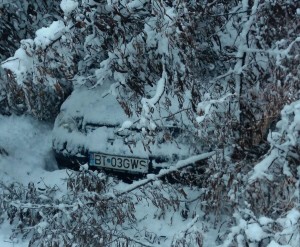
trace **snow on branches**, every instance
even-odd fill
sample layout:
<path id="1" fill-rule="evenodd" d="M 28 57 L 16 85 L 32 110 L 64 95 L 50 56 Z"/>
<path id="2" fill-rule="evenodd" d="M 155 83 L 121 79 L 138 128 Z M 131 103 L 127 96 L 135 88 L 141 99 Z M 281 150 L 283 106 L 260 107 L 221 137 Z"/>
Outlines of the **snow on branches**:
<path id="1" fill-rule="evenodd" d="M 36 31 L 36 37 L 33 39 L 25 39 L 21 41 L 21 47 L 16 51 L 14 56 L 6 60 L 1 63 L 2 68 L 6 71 L 6 82 L 7 98 L 8 104 L 12 111 L 18 114 L 28 112 L 40 119 L 53 119 L 56 115 L 62 102 L 69 93 L 71 87 L 70 78 L 72 78 L 76 68 L 74 66 L 73 57 L 68 51 L 67 44 L 67 40 L 71 38 L 68 34 L 65 37 L 67 26 L 61 21 L 55 21 L 48 28 L 44 27 Z"/>
<path id="2" fill-rule="evenodd" d="M 281 119 L 277 124 L 275 130 L 269 133 L 268 140 L 271 146 L 269 152 L 245 175 L 243 180 L 246 185 L 243 192 L 236 199 L 241 200 L 243 203 L 236 205 L 234 215 L 235 223 L 223 238 L 223 243 L 219 246 L 230 246 L 234 243 L 238 246 L 245 246 L 246 244 L 254 246 L 298 246 L 300 239 L 299 228 L 300 230 L 300 168 L 299 164 L 300 160 L 300 102 L 299 100 L 285 106 L 281 113 Z"/>
<path id="3" fill-rule="evenodd" d="M 176 170 L 175 168 L 165 172 L 160 176 L 145 179 L 144 183 L 137 184 L 133 187 L 108 177 L 104 174 L 87 170 L 84 165 L 79 173 L 71 172 L 66 180 L 68 190 L 62 193 L 57 186 L 50 187 L 46 184 L 38 186 L 30 182 L 27 187 L 17 183 L 8 184 L 0 183 L 0 221 L 6 213 L 13 228 L 11 239 L 21 236 L 29 241 L 29 246 L 70 246 L 74 244 L 81 246 L 134 246 L 138 247 L 145 246 L 158 246 L 166 241 L 173 246 L 202 246 L 202 230 L 195 225 L 199 221 L 199 216 L 195 216 L 191 223 L 177 234 L 172 238 L 166 240 L 166 236 L 161 236 L 152 229 L 147 222 L 143 229 L 138 229 L 138 224 L 144 220 L 147 215 L 141 214 L 150 202 L 154 208 L 154 215 L 149 215 L 149 221 L 154 217 L 160 219 L 171 217 L 170 224 L 172 226 L 173 213 L 184 209 L 184 200 L 188 199 L 188 195 L 180 185 L 171 185 L 157 179 Z M 184 168 L 185 163 L 192 162 L 192 158 L 180 163 L 177 168 Z M 207 157 L 207 156 L 194 157 L 195 160 Z"/>

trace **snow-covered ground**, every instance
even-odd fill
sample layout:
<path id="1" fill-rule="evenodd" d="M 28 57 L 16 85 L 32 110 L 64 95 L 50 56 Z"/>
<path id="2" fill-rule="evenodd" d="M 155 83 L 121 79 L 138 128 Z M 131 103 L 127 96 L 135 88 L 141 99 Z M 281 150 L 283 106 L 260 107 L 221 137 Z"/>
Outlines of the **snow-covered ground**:
<path id="1" fill-rule="evenodd" d="M 0 155 L 0 182 L 8 183 L 13 182 L 18 182 L 26 185 L 31 181 L 38 185 L 43 186 L 43 181 L 50 185 L 58 184 L 62 187 L 62 178 L 66 176 L 65 171 L 56 170 L 57 166 L 51 150 L 51 134 L 52 126 L 48 124 L 44 124 L 35 120 L 30 117 L 22 116 L 23 117 L 13 116 L 8 117 L 0 115 L 0 147 L 4 148 L 9 155 Z M 5 222 L 0 225 L 0 246 L 2 247 L 21 246 L 19 247 L 28 246 L 27 241 L 23 242 L 19 240 L 13 240 L 9 239 L 11 233 L 11 229 L 8 222 Z"/>
<path id="2" fill-rule="evenodd" d="M 38 182 L 43 177 L 47 178 L 53 174 L 51 171 L 56 170 L 57 166 L 51 150 L 51 133 L 52 127 L 48 124 L 44 124 L 35 120 L 30 117 L 22 116 L 23 117 L 13 116 L 8 117 L 4 116 L 0 116 L 0 147 L 4 148 L 8 154 L 0 156 L 0 179 L 5 182 L 13 180 L 27 184 L 29 181 Z M 53 180 L 49 179 L 49 183 Z"/>

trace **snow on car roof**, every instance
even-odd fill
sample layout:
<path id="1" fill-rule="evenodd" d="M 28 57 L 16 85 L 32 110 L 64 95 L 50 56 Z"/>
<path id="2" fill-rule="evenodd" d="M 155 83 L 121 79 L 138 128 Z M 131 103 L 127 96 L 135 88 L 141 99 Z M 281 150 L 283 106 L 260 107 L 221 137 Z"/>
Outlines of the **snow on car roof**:
<path id="1" fill-rule="evenodd" d="M 132 116 L 127 116 L 114 95 L 111 94 L 108 85 L 98 86 L 99 87 L 90 88 L 83 86 L 75 89 L 69 97 L 63 104 L 60 111 L 69 115 L 64 117 L 79 118 L 83 118 L 83 125 L 87 124 L 108 125 L 117 126 L 128 125 L 127 123 L 137 122 L 138 119 L 142 119 L 142 116 L 138 117 L 133 111 Z M 180 107 L 176 97 L 168 97 L 169 103 L 169 107 L 164 107 L 165 103 L 162 103 L 152 114 L 153 120 L 160 120 L 157 122 L 163 126 L 173 126 L 179 124 L 180 127 L 183 123 L 187 125 L 191 124 L 184 110 L 187 106 Z"/>
<path id="2" fill-rule="evenodd" d="M 111 125 L 119 125 L 128 119 L 128 117 L 123 110 L 114 96 L 108 93 L 108 91 L 100 87 L 90 89 L 85 87 L 81 87 L 74 90 L 67 100 L 62 104 L 61 111 L 67 113 L 71 118 L 83 117 L 83 122 L 86 123 L 104 124 Z"/>

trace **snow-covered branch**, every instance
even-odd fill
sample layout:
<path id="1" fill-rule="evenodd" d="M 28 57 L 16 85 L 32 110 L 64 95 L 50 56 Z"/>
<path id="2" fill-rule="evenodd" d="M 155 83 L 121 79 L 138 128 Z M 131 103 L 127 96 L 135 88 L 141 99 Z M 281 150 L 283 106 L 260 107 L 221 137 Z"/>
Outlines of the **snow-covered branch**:
<path id="1" fill-rule="evenodd" d="M 137 181 L 133 182 L 132 184 L 127 186 L 123 189 L 115 193 L 116 194 L 114 195 L 118 197 L 131 192 L 151 182 L 164 177 L 167 175 L 194 164 L 195 162 L 207 159 L 211 157 L 216 153 L 214 152 L 207 152 L 209 153 L 205 153 L 187 158 L 188 159 L 178 161 L 174 166 L 172 166 L 168 169 L 164 169 L 160 171 L 157 175 L 153 174 L 149 174 L 146 179 L 144 179 Z"/>

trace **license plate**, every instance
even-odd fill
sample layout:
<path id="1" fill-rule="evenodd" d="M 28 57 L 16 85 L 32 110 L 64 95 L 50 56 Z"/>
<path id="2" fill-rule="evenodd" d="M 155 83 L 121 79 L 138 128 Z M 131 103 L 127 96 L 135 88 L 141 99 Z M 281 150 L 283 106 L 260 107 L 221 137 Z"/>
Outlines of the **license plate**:
<path id="1" fill-rule="evenodd" d="M 113 169 L 121 171 L 125 171 L 137 173 L 148 173 L 149 165 L 149 160 L 147 159 L 132 157 L 121 156 L 104 154 L 102 153 L 90 153 L 89 160 L 89 165 L 104 168 Z"/>

